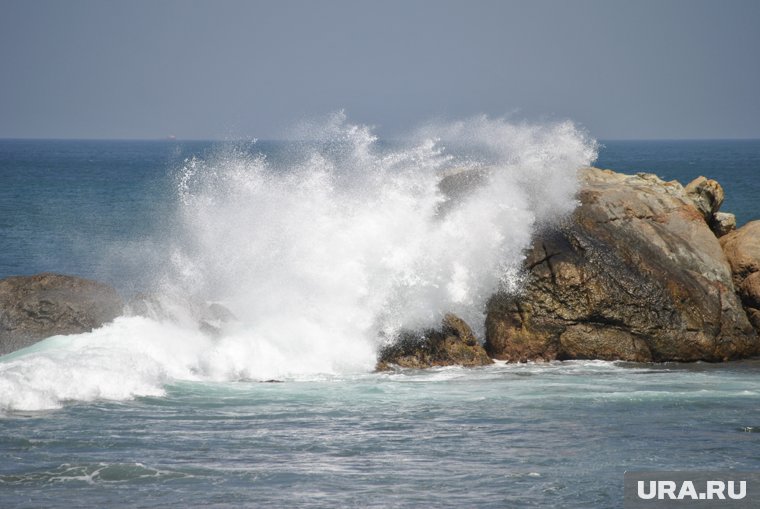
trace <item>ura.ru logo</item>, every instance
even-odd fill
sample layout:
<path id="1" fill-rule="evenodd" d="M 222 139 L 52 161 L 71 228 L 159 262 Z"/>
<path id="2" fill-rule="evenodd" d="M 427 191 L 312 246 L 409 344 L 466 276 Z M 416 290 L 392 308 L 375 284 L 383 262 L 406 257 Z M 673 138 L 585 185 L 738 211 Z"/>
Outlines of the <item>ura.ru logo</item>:
<path id="1" fill-rule="evenodd" d="M 649 500 L 655 499 L 662 500 L 666 499 L 675 500 L 724 500 L 728 499 L 737 500 L 743 499 L 746 495 L 746 481 L 707 481 L 698 484 L 705 490 L 698 490 L 694 482 L 689 480 L 679 483 L 672 481 L 637 481 L 637 494 L 640 499 Z"/>

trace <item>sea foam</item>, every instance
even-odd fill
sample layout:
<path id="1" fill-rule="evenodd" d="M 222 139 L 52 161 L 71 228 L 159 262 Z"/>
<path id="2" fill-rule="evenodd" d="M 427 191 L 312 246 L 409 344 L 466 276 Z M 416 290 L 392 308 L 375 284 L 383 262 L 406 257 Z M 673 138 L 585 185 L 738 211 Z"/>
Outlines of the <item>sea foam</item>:
<path id="1" fill-rule="evenodd" d="M 436 326 L 446 311 L 460 315 L 482 335 L 485 302 L 496 290 L 519 291 L 523 255 L 536 228 L 567 215 L 576 206 L 577 170 L 596 158 L 596 143 L 570 122 L 530 125 L 480 117 L 460 122 L 428 124 L 407 137 L 405 143 L 381 143 L 369 127 L 350 124 L 341 112 L 325 122 L 305 125 L 294 131 L 299 141 L 286 144 L 287 152 L 274 158 L 257 152 L 256 147 L 222 146 L 212 157 L 189 159 L 175 172 L 179 205 L 175 234 L 163 243 L 167 263 L 156 275 L 158 293 L 166 300 L 178 295 L 222 303 L 237 318 L 215 335 L 202 332 L 191 316 L 184 319 L 125 317 L 89 334 L 51 338 L 29 350 L 8 356 L 0 362 L 0 408 L 26 410 L 57 407 L 67 400 L 119 399 L 162 394 L 166 383 L 175 380 L 263 380 L 364 372 L 373 369 L 378 347 L 402 329 Z M 439 185 L 445 175 L 486 169 L 484 180 L 451 201 Z"/>

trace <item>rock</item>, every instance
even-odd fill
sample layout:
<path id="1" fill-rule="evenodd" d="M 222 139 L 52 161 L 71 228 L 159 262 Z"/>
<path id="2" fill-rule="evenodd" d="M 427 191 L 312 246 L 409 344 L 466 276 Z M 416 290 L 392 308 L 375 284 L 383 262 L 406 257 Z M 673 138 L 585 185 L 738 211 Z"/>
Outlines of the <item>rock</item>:
<path id="1" fill-rule="evenodd" d="M 721 185 L 717 181 L 700 176 L 688 184 L 685 188 L 686 195 L 691 199 L 697 209 L 702 214 L 706 221 L 710 222 L 714 214 L 717 213 L 724 200 L 724 191 Z"/>
<path id="2" fill-rule="evenodd" d="M 0 354 L 6 354 L 32 344 L 40 340 L 54 335 L 82 333 L 90 331 L 112 320 L 121 314 L 124 306 L 122 299 L 114 289 L 102 283 L 76 277 L 47 273 L 37 275 L 10 277 L 0 281 Z"/>
<path id="3" fill-rule="evenodd" d="M 760 272 L 753 272 L 741 281 L 737 286 L 738 293 L 744 305 L 751 308 L 760 309 Z"/>
<path id="4" fill-rule="evenodd" d="M 451 313 L 447 313 L 442 320 L 441 331 L 446 337 L 458 337 L 465 345 L 473 347 L 480 345 L 472 330 L 466 322 L 457 316 Z"/>
<path id="5" fill-rule="evenodd" d="M 211 336 L 217 336 L 221 334 L 224 327 L 237 319 L 231 311 L 219 303 L 213 302 L 207 302 L 191 297 L 174 295 L 170 296 L 154 294 L 138 294 L 126 305 L 126 314 L 131 315 L 143 316 L 157 320 L 165 320 L 196 327 L 203 332 Z"/>
<path id="6" fill-rule="evenodd" d="M 733 214 L 720 212 L 718 211 L 724 200 L 724 191 L 721 185 L 717 181 L 701 176 L 687 185 L 684 190 L 687 196 L 702 215 L 710 228 L 717 237 L 721 237 L 736 228 L 736 219 Z"/>
<path id="7" fill-rule="evenodd" d="M 736 229 L 736 218 L 734 214 L 723 212 L 716 212 L 713 216 L 709 224 L 710 227 L 717 237 L 721 237 Z"/>
<path id="8" fill-rule="evenodd" d="M 738 292 L 746 311 L 749 319 L 756 331 L 760 332 L 760 272 L 754 272 L 747 277 L 738 285 Z"/>
<path id="9" fill-rule="evenodd" d="M 741 228 L 722 237 L 720 241 L 731 267 L 733 280 L 750 321 L 755 329 L 760 331 L 760 221 L 752 221 Z"/>
<path id="10" fill-rule="evenodd" d="M 461 318 L 449 313 L 443 318 L 440 330 L 428 330 L 421 333 L 415 333 L 408 331 L 403 332 L 397 340 L 381 350 L 376 369 L 379 371 L 388 370 L 394 365 L 406 368 L 427 368 L 436 366 L 459 365 L 471 367 L 492 364 L 493 360 L 488 356 L 469 326 Z"/>
<path id="11" fill-rule="evenodd" d="M 727 235 L 720 239 L 720 243 L 725 253 L 731 268 L 733 280 L 738 285 L 747 277 L 751 274 L 760 271 L 760 221 L 753 221 L 748 223 L 741 228 Z"/>
<path id="12" fill-rule="evenodd" d="M 443 216 L 450 211 L 453 207 L 476 189 L 486 184 L 491 174 L 492 168 L 486 167 L 472 168 L 474 169 L 462 168 L 456 168 L 451 170 L 445 174 L 438 184 L 438 188 L 444 199 L 439 205 L 437 209 L 437 214 Z"/>
<path id="13" fill-rule="evenodd" d="M 489 302 L 486 323 L 486 350 L 493 358 L 514 361 L 568 359 L 596 359 L 640 361 L 718 361 L 755 355 L 760 352 L 760 343 L 735 293 L 730 268 L 719 242 L 679 183 L 663 181 L 651 174 L 625 175 L 589 167 L 581 171 L 580 205 L 572 216 L 558 227 L 539 233 L 527 255 L 525 265 L 528 272 L 523 292 L 519 296 L 496 294 Z"/>

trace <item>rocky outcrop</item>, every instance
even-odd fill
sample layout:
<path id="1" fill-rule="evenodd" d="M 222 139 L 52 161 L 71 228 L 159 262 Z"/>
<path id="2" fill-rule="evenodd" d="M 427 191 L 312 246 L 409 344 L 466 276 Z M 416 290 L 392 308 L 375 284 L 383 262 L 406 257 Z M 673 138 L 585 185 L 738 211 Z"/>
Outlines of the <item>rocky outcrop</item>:
<path id="1" fill-rule="evenodd" d="M 49 273 L 37 274 L 39 275 L 10 277 L 0 281 L 0 354 L 5 354 L 30 345 L 49 336 L 87 332 L 112 320 L 121 314 L 124 304 L 117 292 L 107 285 L 86 279 Z"/>
<path id="2" fill-rule="evenodd" d="M 571 218 L 559 227 L 539 233 L 527 255 L 526 266 L 528 274 L 524 290 L 519 296 L 495 295 L 488 304 L 486 350 L 495 358 L 513 361 L 566 359 L 620 359 L 634 361 L 718 361 L 760 354 L 760 343 L 736 296 L 730 267 L 717 238 L 707 225 L 706 215 L 714 215 L 722 200 L 722 192 L 709 181 L 694 184 L 688 193 L 678 182 L 664 182 L 651 174 L 623 175 L 607 170 L 589 168 L 581 171 L 580 205 Z M 704 209 L 699 211 L 694 204 L 695 196 Z"/>
<path id="3" fill-rule="evenodd" d="M 712 217 L 709 225 L 717 237 L 721 237 L 728 234 L 736 229 L 736 218 L 734 214 L 723 212 L 717 212 Z"/>
<path id="4" fill-rule="evenodd" d="M 720 241 L 731 267 L 733 280 L 750 321 L 756 330 L 760 331 L 760 221 L 752 221 L 736 231 L 722 237 Z"/>
<path id="5" fill-rule="evenodd" d="M 409 368 L 425 368 L 450 365 L 481 366 L 493 363 L 471 329 L 461 318 L 449 313 L 443 318 L 440 330 L 429 330 L 419 333 L 403 332 L 397 340 L 381 350 L 376 369 L 380 371 L 387 370 L 394 366 Z"/>
<path id="6" fill-rule="evenodd" d="M 688 184 L 684 189 L 686 195 L 692 202 L 697 210 L 701 213 L 711 230 L 719 237 L 723 236 L 736 228 L 736 217 L 732 214 L 719 211 L 725 196 L 723 188 L 717 181 L 700 176 Z"/>
<path id="7" fill-rule="evenodd" d="M 693 202 L 696 209 L 702 214 L 706 221 L 710 221 L 712 217 L 719 209 L 723 202 L 725 197 L 723 188 L 717 181 L 700 176 L 688 184 L 684 189 L 686 195 Z"/>

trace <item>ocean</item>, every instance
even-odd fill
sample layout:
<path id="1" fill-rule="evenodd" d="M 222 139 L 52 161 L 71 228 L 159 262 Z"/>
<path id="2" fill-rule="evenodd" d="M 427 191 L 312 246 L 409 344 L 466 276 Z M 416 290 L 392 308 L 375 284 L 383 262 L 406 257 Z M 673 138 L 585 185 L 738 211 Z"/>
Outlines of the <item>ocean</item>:
<path id="1" fill-rule="evenodd" d="M 467 369 L 457 367 L 372 373 L 379 338 L 403 327 L 431 325 L 450 309 L 476 323 L 489 292 L 517 284 L 522 250 L 537 226 L 565 216 L 574 208 L 574 168 L 589 163 L 623 172 L 649 172 L 685 183 L 701 174 L 718 180 L 727 191 L 723 210 L 736 213 L 739 225 L 759 218 L 760 141 L 602 141 L 597 144 L 568 124 L 526 127 L 495 121 L 438 126 L 435 142 L 426 130 L 409 142 L 382 142 L 368 129 L 339 120 L 311 131 L 309 141 L 271 142 L 0 140 L 0 277 L 52 270 L 110 282 L 127 298 L 148 291 L 180 304 L 185 295 L 225 304 L 239 320 L 219 338 L 207 338 L 185 316 L 165 320 L 131 316 L 88 334 L 54 337 L 0 360 L 0 507 L 532 507 L 621 508 L 625 470 L 760 470 L 760 362 L 752 360 L 722 364 L 640 364 L 594 361 L 513 364 Z M 435 180 L 452 169 L 483 164 L 505 169 L 493 184 L 440 218 Z"/>

